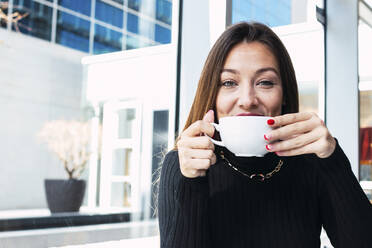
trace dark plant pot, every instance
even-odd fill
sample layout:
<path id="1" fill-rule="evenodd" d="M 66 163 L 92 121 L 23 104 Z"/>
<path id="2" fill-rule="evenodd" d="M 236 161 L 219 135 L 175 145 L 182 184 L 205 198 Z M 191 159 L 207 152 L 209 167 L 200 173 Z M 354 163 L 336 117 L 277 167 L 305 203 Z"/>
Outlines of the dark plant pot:
<path id="1" fill-rule="evenodd" d="M 50 209 L 51 213 L 70 212 L 78 212 L 81 206 L 84 196 L 85 192 L 86 184 L 85 180 L 81 180 L 71 179 L 67 180 L 51 179 L 45 179 L 44 183 L 45 187 L 46 196 L 49 209 Z"/>

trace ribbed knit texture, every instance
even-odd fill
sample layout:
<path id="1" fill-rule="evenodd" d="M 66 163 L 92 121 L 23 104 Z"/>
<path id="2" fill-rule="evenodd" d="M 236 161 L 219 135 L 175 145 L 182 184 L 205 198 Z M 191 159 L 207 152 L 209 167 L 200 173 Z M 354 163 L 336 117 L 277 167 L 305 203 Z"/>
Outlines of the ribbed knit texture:
<path id="1" fill-rule="evenodd" d="M 214 247 L 285 248 L 319 248 L 321 227 L 323 226 L 335 248 L 372 248 L 372 207 L 354 175 L 349 162 L 339 145 L 329 158 L 321 159 L 313 155 L 305 155 L 279 158 L 271 152 L 262 158 L 239 158 L 223 148 L 225 155 L 232 164 L 248 174 L 271 172 L 282 158 L 284 162 L 282 169 L 271 178 L 262 182 L 250 179 L 233 170 L 217 155 L 218 161 L 207 171 L 207 176 L 192 179 L 184 177 L 180 171 L 177 151 L 171 151 L 166 156 L 162 168 L 159 191 L 159 223 L 162 248 L 210 248 Z M 216 147 L 216 155 L 221 148 Z"/>

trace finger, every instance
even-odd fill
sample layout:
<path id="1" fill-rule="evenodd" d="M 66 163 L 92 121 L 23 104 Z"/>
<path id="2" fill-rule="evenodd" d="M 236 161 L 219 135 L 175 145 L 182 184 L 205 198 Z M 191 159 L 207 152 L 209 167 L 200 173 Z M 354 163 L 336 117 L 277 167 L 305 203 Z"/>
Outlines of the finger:
<path id="1" fill-rule="evenodd" d="M 290 150 L 305 146 L 316 141 L 317 140 L 321 137 L 318 132 L 314 130 L 314 131 L 302 134 L 286 140 L 281 141 L 271 144 L 267 145 L 268 150 L 272 152 L 277 152 Z"/>
<path id="2" fill-rule="evenodd" d="M 199 176 L 202 177 L 206 176 L 206 170 L 198 170 Z"/>
<path id="3" fill-rule="evenodd" d="M 315 142 L 308 144 L 308 145 L 293 149 L 285 151 L 274 152 L 279 156 L 294 156 L 298 155 L 307 154 L 315 153 L 317 144 L 317 142 Z"/>
<path id="4" fill-rule="evenodd" d="M 213 123 L 214 121 L 214 111 L 212 110 L 210 110 L 204 115 L 203 120 L 204 121 L 209 123 Z"/>
<path id="5" fill-rule="evenodd" d="M 211 165 L 214 165 L 217 161 L 216 155 L 213 153 L 211 160 Z"/>
<path id="6" fill-rule="evenodd" d="M 193 123 L 183 132 L 181 136 L 193 137 L 198 136 L 199 136 L 204 133 L 211 137 L 213 136 L 215 128 L 214 127 L 214 126 L 209 123 L 205 121 L 200 120 Z"/>
<path id="7" fill-rule="evenodd" d="M 321 123 L 319 122 L 322 120 L 316 121 L 318 120 L 314 118 L 309 120 L 301 121 L 286 125 L 273 130 L 269 133 L 265 135 L 265 139 L 270 142 L 277 140 L 286 140 L 295 136 L 297 136 L 311 131 L 318 127 Z"/>
<path id="8" fill-rule="evenodd" d="M 183 138 L 177 143 L 178 147 L 188 149 L 190 148 L 195 149 L 206 149 L 213 150 L 213 152 L 215 148 L 213 143 L 212 142 L 209 137 L 205 136 L 200 136 L 196 137 L 191 137 Z"/>
<path id="9" fill-rule="evenodd" d="M 185 152 L 186 156 L 190 157 L 192 159 L 210 159 L 211 161 L 213 154 L 214 156 L 214 151 L 210 149 L 187 149 Z"/>
<path id="10" fill-rule="evenodd" d="M 268 120 L 268 123 L 270 126 L 274 128 L 290 124 L 301 121 L 307 120 L 311 118 L 316 114 L 309 112 L 302 112 L 300 113 L 294 113 L 277 116 L 272 118 L 273 119 Z M 271 125 L 269 123 L 273 123 Z"/>
<path id="11" fill-rule="evenodd" d="M 190 170 L 196 170 L 194 169 L 201 170 L 206 170 L 210 167 L 211 163 L 212 162 L 208 159 L 190 159 L 189 162 L 190 166 L 189 167 Z"/>

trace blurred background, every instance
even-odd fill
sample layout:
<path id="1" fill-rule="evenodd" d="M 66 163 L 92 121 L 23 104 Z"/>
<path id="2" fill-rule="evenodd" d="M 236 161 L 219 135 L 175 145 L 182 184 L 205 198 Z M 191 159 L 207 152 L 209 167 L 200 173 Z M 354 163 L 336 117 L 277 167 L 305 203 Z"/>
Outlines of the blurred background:
<path id="1" fill-rule="evenodd" d="M 351 161 L 353 170 L 368 197 L 372 199 L 372 84 L 372 5 L 372 0 L 182 0 L 0 0 L 0 108 L 1 112 L 0 133 L 1 162 L 0 167 L 0 247 L 48 247 L 85 244 L 118 240 L 136 239 L 149 243 L 148 237 L 155 237 L 151 242 L 157 247 L 156 184 L 160 164 L 165 153 L 173 147 L 175 138 L 182 129 L 192 102 L 201 70 L 209 50 L 217 38 L 227 26 L 240 21 L 257 21 L 269 25 L 281 38 L 288 50 L 295 68 L 300 94 L 300 111 L 315 111 L 327 124 L 332 134 L 337 138 Z M 45 179 L 85 182 L 80 194 L 82 203 L 77 210 L 53 211 L 46 193 Z M 322 247 L 331 247 L 324 233 Z M 53 194 L 62 199 L 63 192 Z"/>

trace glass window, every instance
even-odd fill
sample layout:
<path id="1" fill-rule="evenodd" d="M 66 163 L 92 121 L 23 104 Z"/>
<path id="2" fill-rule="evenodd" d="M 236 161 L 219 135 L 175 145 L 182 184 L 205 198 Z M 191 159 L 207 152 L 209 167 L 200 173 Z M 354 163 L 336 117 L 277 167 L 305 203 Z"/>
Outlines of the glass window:
<path id="1" fill-rule="evenodd" d="M 169 110 L 161 110 L 159 111 L 154 111 L 153 129 L 152 146 L 152 182 L 156 182 L 159 176 L 159 170 L 161 167 L 161 162 L 163 158 L 167 151 L 168 145 L 168 130 Z M 152 206 L 156 206 L 156 189 L 152 183 L 151 198 Z M 154 213 L 154 208 L 152 208 L 151 216 L 155 216 Z"/>
<path id="2" fill-rule="evenodd" d="M 1 10 L 0 19 L 0 27 L 5 28 L 7 28 L 7 22 L 8 6 L 8 1 L 4 0 L 0 0 L 0 12 Z"/>
<path id="3" fill-rule="evenodd" d="M 242 21 L 256 21 L 264 23 L 269 26 L 273 27 L 292 24 L 297 23 L 305 22 L 311 19 L 315 19 L 315 6 L 314 9 L 314 16 L 308 16 L 307 8 L 309 7 L 308 0 L 299 1 L 283 0 L 267 0 L 263 1 L 253 0 L 232 0 L 232 23 L 236 23 Z"/>
<path id="4" fill-rule="evenodd" d="M 63 7 L 70 9 L 83 14 L 90 16 L 91 10 L 91 1 L 89 0 L 82 0 L 78 1 L 74 0 L 58 0 L 58 4 Z"/>
<path id="5" fill-rule="evenodd" d="M 126 38 L 126 50 L 134 49 L 151 46 L 155 44 L 149 41 L 147 41 L 137 36 L 131 35 L 127 35 Z"/>
<path id="6" fill-rule="evenodd" d="M 24 17 L 19 20 L 15 22 L 12 27 L 13 30 L 19 31 L 23 33 L 46 40 L 51 40 L 51 34 L 52 12 L 52 8 L 39 3 L 32 0 L 14 0 L 13 5 L 14 3 L 13 15 L 20 15 Z"/>
<path id="7" fill-rule="evenodd" d="M 58 10 L 57 25 L 56 42 L 59 44 L 75 49 L 86 52 L 89 52 L 89 42 L 90 22 L 77 17 Z"/>
<path id="8" fill-rule="evenodd" d="M 141 4 L 141 0 L 128 0 L 128 7 L 137 11 L 139 10 Z"/>
<path id="9" fill-rule="evenodd" d="M 359 176 L 360 182 L 368 197 L 372 201 L 372 76 L 370 59 L 372 55 L 372 50 L 370 49 L 370 45 L 372 38 L 372 26 L 361 20 L 359 22 L 358 34 L 359 64 L 359 85 L 360 95 L 359 93 L 360 131 L 359 147 L 360 155 Z"/>
<path id="10" fill-rule="evenodd" d="M 139 32 L 138 27 L 138 19 L 139 19 L 137 15 L 134 15 L 130 13 L 128 13 L 127 20 L 127 30 L 133 33 L 137 33 Z"/>
<path id="11" fill-rule="evenodd" d="M 113 175 L 124 176 L 129 176 L 130 174 L 131 161 L 132 149 L 130 148 L 119 148 L 121 149 L 116 149 L 114 150 L 113 159 L 112 173 Z"/>
<path id="12" fill-rule="evenodd" d="M 155 26 L 155 41 L 162 43 L 162 44 L 166 44 L 171 42 L 171 30 L 163 27 L 157 24 Z"/>
<path id="13" fill-rule="evenodd" d="M 115 26 L 122 28 L 123 26 L 123 10 L 106 3 L 100 0 L 97 0 L 96 4 L 95 17 L 97 19 Z"/>
<path id="14" fill-rule="evenodd" d="M 119 110 L 117 114 L 118 114 L 119 123 L 118 132 L 118 138 L 121 139 L 128 139 L 132 138 L 133 130 L 133 122 L 135 118 L 135 109 L 123 109 Z"/>
<path id="15" fill-rule="evenodd" d="M 128 182 L 114 182 L 113 184 L 112 182 L 111 199 L 111 206 L 114 207 L 119 207 L 124 208 L 131 207 L 131 184 Z"/>
<path id="16" fill-rule="evenodd" d="M 139 33 L 138 31 L 139 35 L 140 35 L 147 38 L 151 40 L 154 40 L 155 23 L 153 21 L 149 21 L 149 20 L 143 18 L 139 18 L 139 25 L 138 23 Z"/>
<path id="17" fill-rule="evenodd" d="M 94 46 L 93 50 L 94 54 L 98 54 L 111 52 L 120 51 L 122 48 L 122 33 L 118 32 L 115 31 L 97 24 L 95 26 L 94 42 Z"/>
<path id="18" fill-rule="evenodd" d="M 172 16 L 172 3 L 166 0 L 157 0 L 156 3 L 156 19 L 160 21 L 164 22 L 170 25 L 171 24 Z"/>

